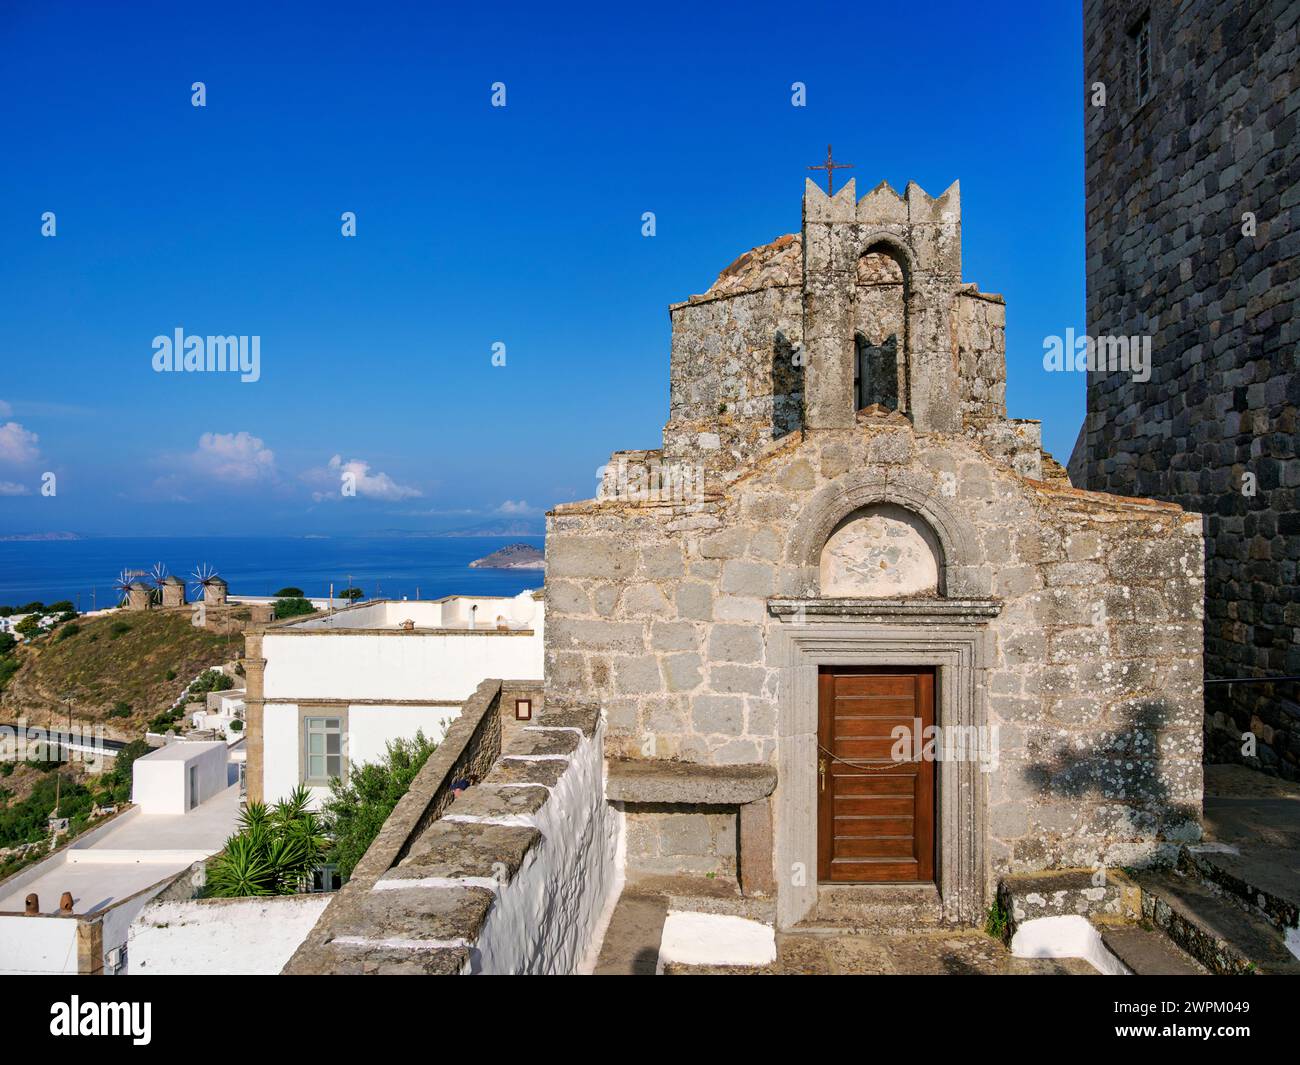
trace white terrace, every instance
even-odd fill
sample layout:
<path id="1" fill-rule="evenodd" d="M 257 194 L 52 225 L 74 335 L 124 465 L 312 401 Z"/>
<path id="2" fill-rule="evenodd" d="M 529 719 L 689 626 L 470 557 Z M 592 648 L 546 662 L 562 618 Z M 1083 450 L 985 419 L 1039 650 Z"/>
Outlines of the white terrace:
<path id="1" fill-rule="evenodd" d="M 365 630 L 503 630 L 521 631 L 532 629 L 539 620 L 541 605 L 534 592 L 527 591 L 515 597 L 450 596 L 435 600 L 378 600 L 332 612 L 322 616 L 289 623 L 294 629 Z"/>

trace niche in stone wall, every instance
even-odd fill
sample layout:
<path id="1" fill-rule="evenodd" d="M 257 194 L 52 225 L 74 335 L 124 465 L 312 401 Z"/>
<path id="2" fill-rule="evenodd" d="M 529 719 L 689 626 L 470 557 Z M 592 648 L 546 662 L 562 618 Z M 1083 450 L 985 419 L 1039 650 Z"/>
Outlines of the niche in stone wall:
<path id="1" fill-rule="evenodd" d="M 862 410 L 876 406 L 889 410 L 906 410 L 905 353 L 906 313 L 906 276 L 901 264 L 884 245 L 876 245 L 858 258 L 854 310 L 855 350 L 854 367 L 855 409 Z"/>
<path id="2" fill-rule="evenodd" d="M 827 540 L 820 554 L 820 592 L 823 597 L 874 598 L 921 597 L 939 595 L 943 552 L 929 524 L 915 514 L 895 504 L 879 503 L 856 510 L 840 522 Z"/>

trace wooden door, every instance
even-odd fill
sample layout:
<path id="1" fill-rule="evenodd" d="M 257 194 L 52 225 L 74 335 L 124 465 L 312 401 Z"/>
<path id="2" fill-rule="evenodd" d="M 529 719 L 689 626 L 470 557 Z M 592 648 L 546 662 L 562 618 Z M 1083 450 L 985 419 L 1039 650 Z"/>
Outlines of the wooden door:
<path id="1" fill-rule="evenodd" d="M 935 676 L 933 668 L 846 668 L 823 669 L 819 677 L 818 810 L 818 875 L 821 882 L 928 882 L 934 879 L 935 827 L 934 760 L 917 758 L 935 715 Z M 897 742 L 890 731 L 902 724 L 914 738 L 905 760 L 896 763 L 891 754 Z"/>

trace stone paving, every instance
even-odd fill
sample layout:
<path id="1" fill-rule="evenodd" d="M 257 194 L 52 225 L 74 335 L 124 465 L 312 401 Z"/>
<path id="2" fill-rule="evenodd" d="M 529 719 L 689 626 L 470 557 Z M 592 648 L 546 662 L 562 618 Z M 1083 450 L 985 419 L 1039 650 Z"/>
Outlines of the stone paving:
<path id="1" fill-rule="evenodd" d="M 664 969 L 667 975 L 724 974 L 751 975 L 1098 975 L 1091 965 L 1079 959 L 1017 959 L 998 941 L 978 930 L 965 929 L 901 935 L 849 935 L 810 933 L 777 934 L 777 960 L 773 965 L 755 968 L 683 966 L 671 965 Z"/>
<path id="2" fill-rule="evenodd" d="M 665 975 L 977 975 L 1096 975 L 1090 964 L 1076 959 L 1017 959 L 998 941 L 978 930 L 962 928 L 904 934 L 847 934 L 820 931 L 777 934 L 777 962 L 761 967 L 666 965 Z M 668 908 L 667 898 L 626 891 L 616 906 L 593 975 L 653 975 L 657 970 L 659 945 Z"/>

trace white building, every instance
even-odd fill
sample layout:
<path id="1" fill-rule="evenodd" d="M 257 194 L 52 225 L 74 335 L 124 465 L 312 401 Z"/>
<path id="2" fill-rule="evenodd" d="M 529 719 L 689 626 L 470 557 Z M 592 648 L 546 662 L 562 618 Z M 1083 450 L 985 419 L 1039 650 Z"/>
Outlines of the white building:
<path id="1" fill-rule="evenodd" d="M 543 675 L 543 605 L 539 592 L 525 592 L 513 598 L 457 596 L 431 601 L 373 601 L 327 615 L 279 622 L 248 636 L 247 671 L 248 790 L 250 799 L 274 802 L 304 783 L 319 802 L 328 795 L 330 780 L 347 775 L 349 767 L 381 759 L 390 740 L 413 737 L 417 731 L 438 739 L 481 681 L 492 676 L 541 681 Z"/>
<path id="2" fill-rule="evenodd" d="M 133 797 L 138 805 L 87 831 L 43 861 L 0 883 L 0 974 L 89 973 L 126 973 L 128 927 L 145 905 L 183 872 L 219 851 L 236 828 L 240 791 L 227 760 L 225 743 L 175 743 L 141 757 L 133 764 Z M 35 894 L 38 913 L 26 914 L 27 897 Z M 60 912 L 63 893 L 71 894 L 71 909 Z"/>
<path id="3" fill-rule="evenodd" d="M 132 801 L 144 814 L 183 815 L 227 789 L 231 782 L 228 778 L 228 750 L 225 742 L 178 742 L 170 744 L 136 760 L 133 764 Z"/>

